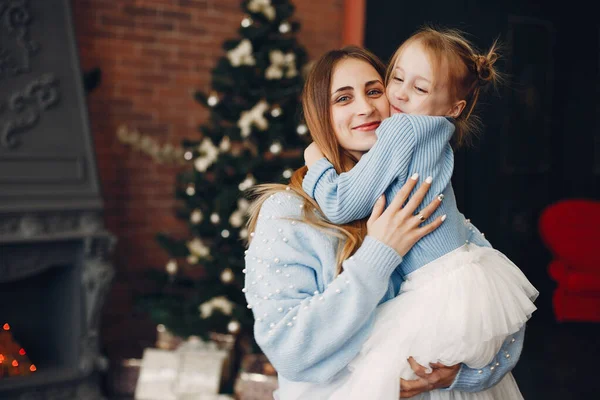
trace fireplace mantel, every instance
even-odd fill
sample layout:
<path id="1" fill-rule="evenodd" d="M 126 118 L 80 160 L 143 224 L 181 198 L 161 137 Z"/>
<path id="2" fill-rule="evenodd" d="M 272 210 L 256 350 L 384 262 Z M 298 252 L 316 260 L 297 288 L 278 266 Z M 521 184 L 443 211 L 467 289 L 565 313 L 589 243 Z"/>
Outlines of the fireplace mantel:
<path id="1" fill-rule="evenodd" d="M 4 400 L 43 400 L 102 399 L 98 376 L 109 365 L 100 352 L 99 326 L 101 311 L 115 271 L 109 260 L 116 240 L 103 226 L 103 208 L 80 68 L 71 15 L 70 0 L 2 0 L 0 4 L 0 317 L 13 326 L 15 339 L 25 347 L 38 368 L 32 375 L 19 377 L 0 377 L 0 398 Z"/>

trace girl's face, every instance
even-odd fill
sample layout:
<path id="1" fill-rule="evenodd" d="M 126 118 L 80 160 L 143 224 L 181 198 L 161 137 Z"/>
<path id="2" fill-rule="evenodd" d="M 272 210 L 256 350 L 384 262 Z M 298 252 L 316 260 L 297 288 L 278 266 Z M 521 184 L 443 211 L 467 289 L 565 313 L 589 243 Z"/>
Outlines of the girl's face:
<path id="1" fill-rule="evenodd" d="M 457 117 L 462 109 L 458 102 L 453 101 L 448 85 L 434 75 L 434 70 L 429 56 L 423 47 L 419 42 L 413 42 L 407 46 L 397 58 L 391 78 L 386 89 L 386 93 L 389 100 L 392 114 L 399 113 L 422 115 Z M 438 77 L 445 76 L 439 72 Z M 435 80 L 436 84 L 432 85 Z M 443 69 L 441 65 L 439 69 Z"/>
<path id="2" fill-rule="evenodd" d="M 376 140 L 375 131 L 383 119 L 389 117 L 389 103 L 386 97 L 382 77 L 369 63 L 356 59 L 348 58 L 338 62 L 333 72 L 331 83 L 330 97 L 332 126 L 340 145 L 356 157 L 359 158 L 373 146 Z"/>

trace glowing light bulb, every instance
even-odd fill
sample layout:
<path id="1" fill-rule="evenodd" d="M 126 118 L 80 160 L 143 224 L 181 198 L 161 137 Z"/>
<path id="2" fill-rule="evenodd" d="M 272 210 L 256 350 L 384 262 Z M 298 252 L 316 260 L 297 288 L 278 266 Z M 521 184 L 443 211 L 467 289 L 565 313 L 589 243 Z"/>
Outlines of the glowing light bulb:
<path id="1" fill-rule="evenodd" d="M 26 352 L 22 347 L 19 351 L 19 354 L 23 356 L 27 353 Z"/>
<path id="2" fill-rule="evenodd" d="M 19 364 L 17 360 L 13 360 L 12 365 L 14 367 L 18 367 Z"/>
<path id="3" fill-rule="evenodd" d="M 6 322 L 3 326 L 3 329 L 7 331 L 10 330 L 10 325 L 7 323 Z"/>
<path id="4" fill-rule="evenodd" d="M 31 372 L 34 372 L 38 369 L 35 367 L 36 366 L 32 364 L 29 369 L 30 369 Z"/>

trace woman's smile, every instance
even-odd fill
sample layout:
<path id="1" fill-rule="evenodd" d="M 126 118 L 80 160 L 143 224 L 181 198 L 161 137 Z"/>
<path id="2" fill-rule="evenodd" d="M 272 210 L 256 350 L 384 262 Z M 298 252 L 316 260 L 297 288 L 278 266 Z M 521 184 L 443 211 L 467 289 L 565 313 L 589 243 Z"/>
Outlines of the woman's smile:
<path id="1" fill-rule="evenodd" d="M 373 131 L 377 129 L 381 123 L 381 121 L 372 121 L 374 122 L 370 122 L 359 125 L 352 128 L 353 130 L 364 131 L 368 132 Z"/>

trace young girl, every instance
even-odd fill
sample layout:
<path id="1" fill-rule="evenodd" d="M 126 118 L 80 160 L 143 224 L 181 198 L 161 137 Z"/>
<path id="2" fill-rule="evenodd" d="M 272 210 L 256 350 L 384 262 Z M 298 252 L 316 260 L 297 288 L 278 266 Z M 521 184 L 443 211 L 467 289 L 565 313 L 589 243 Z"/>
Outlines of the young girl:
<path id="1" fill-rule="evenodd" d="M 442 216 L 445 224 L 418 242 L 405 256 L 399 267 L 405 279 L 399 295 L 379 308 L 372 333 L 363 346 L 360 353 L 349 365 L 351 374 L 342 381 L 331 383 L 337 387 L 330 399 L 397 399 L 399 390 L 398 375 L 407 380 L 415 377 L 408 364 L 399 362 L 413 356 L 421 366 L 438 362 L 447 366 L 462 362 L 472 368 L 494 368 L 494 359 L 504 340 L 523 326 L 536 308 L 533 304 L 538 292 L 515 265 L 497 250 L 468 243 L 469 231 L 475 229 L 458 210 L 450 180 L 453 169 L 453 153 L 449 140 L 455 135 L 458 143 L 466 142 L 477 124 L 473 113 L 481 88 L 498 78 L 493 66 L 497 58 L 494 47 L 485 55 L 477 54 L 467 40 L 455 31 L 426 28 L 411 36 L 395 53 L 386 76 L 386 91 L 393 116 L 381 122 L 377 130 L 377 141 L 350 171 L 338 174 L 331 164 L 321 156 L 316 145 L 311 145 L 305 153 L 309 170 L 303 181 L 303 189 L 314 198 L 330 221 L 339 224 L 365 218 L 385 190 L 385 199 L 391 200 L 409 178 L 417 179 L 417 172 L 433 185 L 424 203 L 436 196 L 444 203 L 431 214 L 425 208 L 413 217 L 420 223 Z M 509 375 L 494 388 L 478 393 L 432 391 L 425 398 L 438 399 L 522 399 L 514 379 Z M 339 93 L 333 101 L 344 103 L 344 93 Z"/>
<path id="2" fill-rule="evenodd" d="M 442 204 L 437 198 L 427 203 L 421 203 L 431 185 L 424 180 L 413 195 L 409 197 L 418 180 L 409 179 L 385 211 L 382 202 L 375 206 L 369 219 L 338 226 L 324 219 L 317 203 L 303 191 L 302 184 L 308 168 L 304 166 L 293 173 L 288 186 L 271 184 L 257 188 L 259 196 L 252 204 L 248 226 L 250 244 L 246 254 L 245 296 L 255 316 L 254 338 L 278 372 L 279 388 L 275 397 L 280 400 L 327 399 L 336 387 L 331 383 L 342 382 L 348 371 L 347 365 L 357 356 L 373 328 L 378 307 L 395 298 L 403 281 L 401 273 L 402 258 L 419 240 L 444 224 L 441 216 L 424 225 L 413 216 L 421 204 L 429 215 Z M 339 172 L 350 171 L 356 163 L 376 142 L 374 123 L 389 117 L 389 103 L 385 94 L 385 65 L 367 50 L 352 46 L 327 52 L 315 62 L 306 79 L 302 99 L 304 115 L 312 137 Z M 490 364 L 479 370 L 460 364 L 445 366 L 440 364 L 429 374 L 413 360 L 408 361 L 419 378 L 399 381 L 403 398 L 439 389 L 466 392 L 478 392 L 502 386 L 517 362 L 522 348 L 525 326 L 521 330 L 508 338 Z M 489 245 L 477 230 L 468 231 L 468 240 L 485 246 Z M 406 364 L 405 358 L 396 362 Z M 443 308 L 443 303 L 433 306 Z M 354 134 L 353 126 L 359 126 Z"/>

